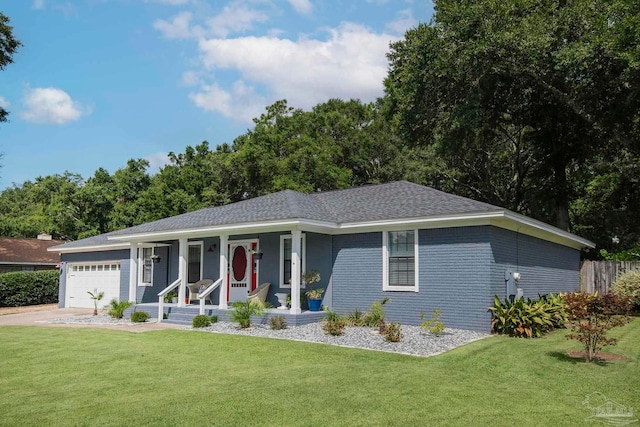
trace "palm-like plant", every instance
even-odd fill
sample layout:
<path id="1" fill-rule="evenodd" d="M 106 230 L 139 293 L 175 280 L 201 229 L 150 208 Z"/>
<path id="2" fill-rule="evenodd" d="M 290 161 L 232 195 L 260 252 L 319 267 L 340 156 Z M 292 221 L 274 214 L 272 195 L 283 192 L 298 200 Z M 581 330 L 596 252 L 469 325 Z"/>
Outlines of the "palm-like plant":
<path id="1" fill-rule="evenodd" d="M 93 315 L 97 317 L 98 311 L 97 312 L 98 305 L 98 301 L 100 301 L 104 296 L 104 292 L 98 292 L 97 289 L 94 289 L 94 292 L 87 291 L 87 292 L 94 301 L 94 310 Z"/>

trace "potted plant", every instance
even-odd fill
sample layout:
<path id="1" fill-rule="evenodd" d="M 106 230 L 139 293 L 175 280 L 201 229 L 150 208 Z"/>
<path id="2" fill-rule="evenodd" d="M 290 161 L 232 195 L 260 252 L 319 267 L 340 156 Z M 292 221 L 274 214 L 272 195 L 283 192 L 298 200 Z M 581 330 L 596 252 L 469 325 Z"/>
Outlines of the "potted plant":
<path id="1" fill-rule="evenodd" d="M 173 290 L 171 291 L 165 295 L 164 300 L 165 303 L 169 303 L 169 302 L 173 303 L 177 303 L 178 298 L 178 294 L 176 290 Z"/>
<path id="2" fill-rule="evenodd" d="M 160 262 L 161 258 L 159 255 L 155 254 L 154 254 L 150 257 L 153 263 L 156 264 Z"/>
<path id="3" fill-rule="evenodd" d="M 302 275 L 303 282 L 307 285 L 308 289 L 305 294 L 307 298 L 310 311 L 320 311 L 322 299 L 322 297 L 324 290 L 323 288 L 313 289 L 314 284 L 320 281 L 320 274 L 318 270 L 314 269 Z"/>

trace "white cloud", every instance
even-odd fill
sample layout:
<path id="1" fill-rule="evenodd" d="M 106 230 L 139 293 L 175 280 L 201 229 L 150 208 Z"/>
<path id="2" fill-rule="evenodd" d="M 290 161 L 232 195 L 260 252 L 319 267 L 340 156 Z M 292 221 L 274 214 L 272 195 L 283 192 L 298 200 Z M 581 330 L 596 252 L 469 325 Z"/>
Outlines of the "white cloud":
<path id="1" fill-rule="evenodd" d="M 217 15 L 207 20 L 210 34 L 220 37 L 226 37 L 232 33 L 240 33 L 252 29 L 255 22 L 262 23 L 267 21 L 268 17 L 266 13 L 262 11 L 248 7 L 243 1 L 235 1 L 224 7 L 222 11 Z"/>
<path id="2" fill-rule="evenodd" d="M 153 27 L 161 32 L 166 38 L 173 39 L 187 39 L 191 38 L 198 39 L 208 36 L 213 37 L 226 37 L 233 33 L 240 33 L 252 30 L 255 23 L 263 23 L 269 20 L 268 15 L 263 11 L 252 8 L 242 1 L 234 1 L 223 8 L 218 14 L 207 19 L 204 29 L 201 25 L 191 25 L 192 21 L 194 17 L 192 13 L 187 11 L 175 15 L 170 21 L 164 20 L 158 20 L 154 22 Z"/>
<path id="3" fill-rule="evenodd" d="M 1 96 L 0 97 L 0 108 L 6 108 L 10 107 L 10 105 L 9 101 L 5 98 Z"/>
<path id="4" fill-rule="evenodd" d="M 184 39 L 198 36 L 201 32 L 201 28 L 197 26 L 190 27 L 190 23 L 192 18 L 192 12 L 182 12 L 175 16 L 174 16 L 171 22 L 163 20 L 158 20 L 154 22 L 153 27 L 163 33 L 164 37 L 171 39 Z"/>
<path id="5" fill-rule="evenodd" d="M 313 6 L 310 0 L 288 0 L 291 5 L 294 9 L 297 12 L 301 14 L 309 14 L 312 12 Z"/>
<path id="6" fill-rule="evenodd" d="M 331 98 L 351 99 L 358 98 L 364 101 L 371 101 L 382 94 L 382 83 L 387 73 L 386 53 L 390 42 L 399 38 L 388 34 L 377 34 L 366 28 L 356 24 L 345 23 L 336 28 L 327 30 L 330 37 L 325 41 L 302 38 L 295 41 L 273 37 L 244 37 L 232 39 L 217 39 L 201 40 L 199 45 L 202 64 L 210 71 L 218 69 L 237 71 L 241 76 L 232 89 L 221 88 L 219 83 L 202 87 L 202 91 L 191 95 L 192 101 L 205 110 L 218 111 L 226 116 L 245 119 L 257 116 L 253 111 L 250 115 L 243 107 L 248 106 L 250 111 L 257 105 L 261 105 L 260 113 L 268 103 L 285 97 L 296 108 L 310 108 Z M 267 93 L 265 97 L 246 84 L 264 87 Z"/>
<path id="7" fill-rule="evenodd" d="M 240 122 L 251 122 L 252 118 L 257 117 L 263 112 L 264 108 L 267 104 L 267 100 L 261 96 L 257 94 L 254 88 L 246 85 L 244 82 L 239 80 L 234 83 L 232 87 L 228 91 L 223 89 L 216 83 L 209 85 L 203 85 L 200 92 L 196 93 L 191 93 L 190 97 L 195 104 L 206 111 L 212 111 L 220 113 L 227 117 L 232 118 Z"/>
<path id="8" fill-rule="evenodd" d="M 90 109 L 84 108 L 74 101 L 71 98 L 65 91 L 55 88 L 35 88 L 27 91 L 23 99 L 25 110 L 21 113 L 21 117 L 26 121 L 38 123 L 63 124 L 77 120 L 83 115 L 90 114 Z"/>
<path id="9" fill-rule="evenodd" d="M 168 153 L 164 152 L 158 152 L 145 157 L 143 158 L 149 162 L 149 167 L 147 170 L 150 174 L 154 174 L 158 172 L 163 167 L 170 163 Z"/>
<path id="10" fill-rule="evenodd" d="M 412 9 L 406 9 L 398 12 L 395 20 L 391 22 L 386 25 L 387 30 L 394 34 L 404 35 L 406 31 L 418 25 L 418 21 L 413 17 Z"/>
<path id="11" fill-rule="evenodd" d="M 32 8 L 37 10 L 41 10 L 45 9 L 45 1 L 43 0 L 33 0 L 32 4 Z"/>
<path id="12" fill-rule="evenodd" d="M 186 86 L 195 86 L 201 83 L 200 73 L 196 71 L 185 71 L 182 75 L 182 84 Z"/>

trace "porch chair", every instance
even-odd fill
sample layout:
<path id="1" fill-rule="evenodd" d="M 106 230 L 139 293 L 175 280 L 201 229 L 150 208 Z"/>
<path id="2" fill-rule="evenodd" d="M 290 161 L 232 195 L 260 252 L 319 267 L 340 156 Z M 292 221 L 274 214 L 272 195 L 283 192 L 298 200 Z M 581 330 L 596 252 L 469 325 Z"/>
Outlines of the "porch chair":
<path id="1" fill-rule="evenodd" d="M 267 282 L 260 285 L 254 290 L 247 295 L 247 300 L 251 302 L 259 302 L 263 304 L 266 302 L 266 298 L 269 290 L 270 285 L 271 284 Z"/>
<path id="2" fill-rule="evenodd" d="M 189 290 L 189 295 L 188 299 L 190 304 L 192 300 L 196 300 L 199 299 L 199 294 L 200 290 L 204 291 L 213 283 L 213 279 L 203 279 L 187 286 Z M 211 294 L 208 295 L 209 300 L 213 305 L 213 301 L 211 298 Z"/>

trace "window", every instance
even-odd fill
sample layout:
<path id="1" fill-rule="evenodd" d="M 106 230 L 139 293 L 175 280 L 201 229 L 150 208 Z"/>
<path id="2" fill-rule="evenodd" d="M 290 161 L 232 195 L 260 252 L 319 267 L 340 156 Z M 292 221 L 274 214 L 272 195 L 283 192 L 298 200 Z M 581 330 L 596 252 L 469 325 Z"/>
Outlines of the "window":
<path id="1" fill-rule="evenodd" d="M 292 284 L 290 284 L 292 268 L 291 264 L 292 252 L 292 235 L 282 235 L 280 238 L 280 288 L 290 288 Z M 306 251 L 306 238 L 305 234 L 302 234 L 301 245 L 301 274 L 304 274 L 306 265 L 305 257 Z M 301 283 L 301 287 L 304 288 L 304 284 Z"/>
<path id="2" fill-rule="evenodd" d="M 195 283 L 202 279 L 202 266 L 203 246 L 203 242 L 190 242 L 188 245 L 188 258 L 187 263 L 188 283 Z"/>
<path id="3" fill-rule="evenodd" d="M 139 263 L 140 267 L 140 275 L 139 286 L 153 286 L 153 261 L 151 257 L 153 254 L 153 247 L 141 247 L 140 250 L 140 259 Z"/>
<path id="4" fill-rule="evenodd" d="M 418 252 L 417 230 L 409 230 L 405 231 L 383 232 L 383 290 L 388 291 L 418 291 L 418 263 L 416 255 Z"/>

